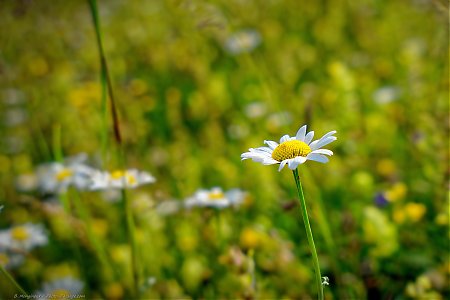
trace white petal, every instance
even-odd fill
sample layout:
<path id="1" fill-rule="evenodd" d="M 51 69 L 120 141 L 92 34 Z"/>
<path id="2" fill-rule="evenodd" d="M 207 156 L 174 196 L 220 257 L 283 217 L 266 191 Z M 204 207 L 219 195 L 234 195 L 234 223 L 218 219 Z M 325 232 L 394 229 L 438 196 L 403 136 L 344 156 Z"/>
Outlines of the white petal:
<path id="1" fill-rule="evenodd" d="M 266 165 L 270 164 L 274 164 L 278 163 L 277 161 L 272 158 L 270 153 L 265 152 L 261 152 L 255 151 L 256 150 L 252 148 L 251 147 L 250 152 L 248 152 L 241 154 L 241 159 L 243 160 L 247 159 L 251 159 L 256 162 L 259 162 Z"/>
<path id="2" fill-rule="evenodd" d="M 280 164 L 278 171 L 280 172 L 284 167 L 286 165 L 287 161 L 288 160 L 283 160 Z"/>
<path id="3" fill-rule="evenodd" d="M 333 152 L 331 150 L 325 149 L 318 149 L 313 151 L 309 154 L 320 154 L 329 155 L 329 156 L 333 155 Z"/>
<path id="4" fill-rule="evenodd" d="M 278 145 L 279 144 L 273 141 L 266 140 L 265 139 L 264 144 L 266 144 L 271 148 L 269 149 L 273 149 L 271 150 L 275 149 Z"/>
<path id="5" fill-rule="evenodd" d="M 296 135 L 296 139 L 300 141 L 304 141 L 306 133 L 307 125 L 305 125 L 301 127 L 298 131 Z"/>
<path id="6" fill-rule="evenodd" d="M 295 158 L 293 159 L 289 159 L 288 161 L 288 165 L 289 169 L 294 170 L 298 167 L 299 163 L 299 162 L 295 160 Z"/>
<path id="7" fill-rule="evenodd" d="M 322 137 L 321 139 L 334 135 L 337 131 L 331 131 L 327 133 L 323 136 Z"/>
<path id="8" fill-rule="evenodd" d="M 290 140 L 290 139 L 289 135 L 284 135 L 284 136 L 280 138 L 280 144 L 286 141 Z"/>
<path id="9" fill-rule="evenodd" d="M 261 156 L 263 155 L 253 152 L 247 152 L 242 154 L 241 155 L 241 159 L 243 160 L 247 159 L 251 159 L 256 162 L 262 162 L 264 159 L 265 158 Z"/>
<path id="10" fill-rule="evenodd" d="M 154 177 L 150 174 L 146 172 L 142 171 L 143 172 L 140 172 L 138 176 L 138 180 L 139 184 L 150 183 L 152 183 L 156 181 L 155 177 Z"/>
<path id="11" fill-rule="evenodd" d="M 307 159 L 309 160 L 313 160 L 318 162 L 325 163 L 329 161 L 329 159 L 325 156 L 321 154 L 311 153 L 307 155 Z"/>
<path id="12" fill-rule="evenodd" d="M 337 138 L 333 136 L 329 136 L 324 139 L 322 138 L 313 142 L 309 145 L 311 149 L 313 151 L 318 149 L 336 140 L 337 140 Z"/>
<path id="13" fill-rule="evenodd" d="M 314 131 L 310 131 L 306 136 L 304 140 L 305 143 L 308 144 L 310 143 L 314 136 Z"/>
<path id="14" fill-rule="evenodd" d="M 297 163 L 298 161 L 298 164 L 304 164 L 302 163 L 306 162 L 307 158 L 306 157 L 298 156 L 294 158 Z"/>
<path id="15" fill-rule="evenodd" d="M 268 165 L 277 164 L 280 163 L 272 158 L 265 158 L 262 163 L 264 165 Z"/>
<path id="16" fill-rule="evenodd" d="M 252 151 L 253 149 L 251 148 L 249 152 L 246 152 L 241 154 L 241 158 L 242 160 L 249 159 L 258 158 L 262 158 L 263 154 L 261 153 L 256 152 Z"/>
<path id="17" fill-rule="evenodd" d="M 271 153 L 274 151 L 270 148 L 268 147 L 260 147 L 253 149 L 258 152 L 264 152 L 272 154 Z"/>

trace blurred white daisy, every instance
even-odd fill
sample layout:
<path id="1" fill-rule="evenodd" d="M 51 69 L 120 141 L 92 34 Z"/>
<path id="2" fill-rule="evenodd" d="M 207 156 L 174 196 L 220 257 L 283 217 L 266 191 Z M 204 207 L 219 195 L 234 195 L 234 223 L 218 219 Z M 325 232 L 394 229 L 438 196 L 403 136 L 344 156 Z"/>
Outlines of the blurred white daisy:
<path id="1" fill-rule="evenodd" d="M 185 202 L 185 208 L 198 207 L 203 207 L 224 208 L 230 206 L 237 206 L 243 202 L 246 196 L 246 193 L 238 189 L 234 189 L 227 191 L 225 194 L 220 187 L 214 187 L 210 190 L 202 189 L 198 190 L 193 196 L 186 199 Z"/>
<path id="2" fill-rule="evenodd" d="M 294 170 L 298 167 L 299 164 L 302 164 L 308 160 L 312 160 L 324 163 L 328 162 L 327 154 L 329 156 L 334 155 L 331 150 L 320 148 L 338 139 L 334 135 L 336 131 L 329 132 L 319 139 L 311 142 L 314 136 L 314 131 L 307 132 L 307 126 L 303 125 L 298 131 L 295 137 L 291 137 L 288 135 L 284 135 L 280 140 L 280 144 L 273 141 L 269 141 L 265 140 L 264 142 L 268 147 L 249 148 L 249 152 L 241 153 L 241 160 L 250 159 L 256 162 L 260 162 L 264 165 L 280 164 L 279 170 L 280 172 L 287 163 L 289 169 Z"/>
<path id="3" fill-rule="evenodd" d="M 31 173 L 29 174 L 22 174 L 17 176 L 15 180 L 15 186 L 18 191 L 23 192 L 30 192 L 36 190 L 36 189 L 38 185 L 38 179 L 36 175 L 37 174 Z"/>
<path id="4" fill-rule="evenodd" d="M 291 124 L 293 119 L 291 113 L 287 111 L 280 111 L 282 112 L 274 113 L 272 114 L 267 117 L 266 125 L 272 128 L 278 128 Z"/>
<path id="5" fill-rule="evenodd" d="M 117 170 L 110 173 L 108 172 L 97 171 L 92 174 L 91 181 L 90 190 L 102 190 L 114 188 L 117 189 L 135 188 L 145 184 L 154 183 L 156 180 L 152 175 L 146 172 L 135 169 L 131 169 L 127 170 Z"/>
<path id="6" fill-rule="evenodd" d="M 51 194 L 55 193 L 59 194 L 65 192 L 69 186 L 73 186 L 79 190 L 86 190 L 90 185 L 91 181 L 90 179 L 95 170 L 91 167 L 85 164 L 87 157 L 85 154 L 81 154 L 74 157 L 66 159 L 64 163 L 55 162 L 42 165 L 37 169 L 38 187 L 42 192 Z"/>
<path id="7" fill-rule="evenodd" d="M 256 30 L 252 29 L 246 29 L 237 32 L 229 36 L 226 40 L 224 46 L 227 52 L 234 55 L 250 52 L 256 48 L 261 42 L 261 36 Z"/>
<path id="8" fill-rule="evenodd" d="M 3 90 L 1 96 L 2 101 L 4 105 L 9 106 L 14 106 L 23 104 L 26 102 L 25 93 L 20 90 L 12 88 L 8 88 Z"/>
<path id="9" fill-rule="evenodd" d="M 116 203 L 120 201 L 122 197 L 121 191 L 119 189 L 111 188 L 109 189 L 102 189 L 102 190 L 101 194 L 103 199 L 107 202 L 112 203 Z"/>
<path id="10" fill-rule="evenodd" d="M 377 89 L 373 94 L 373 99 L 376 103 L 380 104 L 384 104 L 392 102 L 397 100 L 401 95 L 401 91 L 398 87 L 392 86 L 387 86 Z"/>
<path id="11" fill-rule="evenodd" d="M 19 253 L 12 253 L 14 252 L 4 250 L 0 250 L 0 265 L 4 267 L 5 269 L 10 270 L 8 269 L 13 269 L 21 265 L 24 259 L 23 255 Z"/>
<path id="12" fill-rule="evenodd" d="M 81 297 L 82 295 L 84 284 L 83 282 L 75 278 L 71 277 L 65 277 L 63 278 L 54 280 L 50 282 L 44 283 L 41 290 L 35 292 L 34 294 L 40 299 L 69 299 Z"/>
<path id="13" fill-rule="evenodd" d="M 6 126 L 11 127 L 18 126 L 24 123 L 27 119 L 27 114 L 25 110 L 19 107 L 15 108 L 10 108 L 6 110 L 3 114 L 2 119 L 3 122 Z"/>
<path id="14" fill-rule="evenodd" d="M 9 229 L 4 230 L 0 231 L 0 248 L 9 250 L 14 251 L 25 251 L 27 252 L 38 246 L 42 246 L 48 244 L 48 238 L 43 226 L 39 224 L 26 223 L 26 224 L 15 226 Z"/>
<path id="15" fill-rule="evenodd" d="M 247 117 L 253 119 L 259 118 L 265 115 L 267 111 L 267 106 L 265 103 L 261 102 L 253 102 L 245 106 L 244 110 Z"/>
<path id="16" fill-rule="evenodd" d="M 165 200 L 161 202 L 155 207 L 156 214 L 157 212 L 159 215 L 166 216 L 171 215 L 177 213 L 180 209 L 180 204 L 181 202 L 177 200 Z"/>

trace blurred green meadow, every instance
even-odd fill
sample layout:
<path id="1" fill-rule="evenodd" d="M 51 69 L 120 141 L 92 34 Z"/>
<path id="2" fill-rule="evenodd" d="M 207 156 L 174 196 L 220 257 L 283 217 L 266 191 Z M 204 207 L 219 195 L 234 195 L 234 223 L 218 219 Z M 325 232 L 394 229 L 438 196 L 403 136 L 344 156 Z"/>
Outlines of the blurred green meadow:
<path id="1" fill-rule="evenodd" d="M 325 299 L 446 299 L 450 298 L 449 219 L 449 85 L 448 2 L 435 0 L 287 1 L 218 0 L 214 1 L 98 1 L 99 26 L 119 123 L 114 124 L 112 106 L 102 68 L 89 1 L 1 1 L 0 15 L 0 263 L 5 271 L 0 274 L 0 298 L 9 299 L 22 295 L 8 275 L 31 297 L 40 293 L 54 299 L 73 297 L 92 299 L 317 299 L 313 266 L 296 195 L 295 183 L 289 170 L 241 160 L 241 153 L 287 134 L 294 135 L 303 123 L 316 132 L 316 139 L 334 129 L 338 139 L 326 147 L 335 153 L 325 165 L 310 160 L 299 167 L 323 277 L 328 277 L 329 285 L 324 285 Z M 105 171 L 96 175 L 130 179 L 128 187 L 101 185 L 92 191 L 86 173 Z M 213 199 L 228 199 L 230 203 L 219 208 L 194 204 L 201 194 Z M 126 169 L 136 169 L 144 172 L 131 176 Z M 116 128 L 122 137 L 118 143 Z"/>

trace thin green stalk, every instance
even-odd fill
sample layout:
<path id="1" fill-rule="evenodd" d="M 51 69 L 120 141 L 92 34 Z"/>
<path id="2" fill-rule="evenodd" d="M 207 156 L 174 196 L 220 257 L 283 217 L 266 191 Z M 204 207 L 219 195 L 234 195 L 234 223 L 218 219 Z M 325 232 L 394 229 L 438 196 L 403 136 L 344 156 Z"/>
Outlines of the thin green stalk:
<path id="1" fill-rule="evenodd" d="M 321 277 L 320 267 L 317 253 L 313 238 L 312 232 L 309 221 L 306 204 L 301 184 L 298 172 L 298 169 L 294 169 L 293 173 L 298 193 L 300 206 L 305 227 L 307 235 L 308 243 L 313 257 L 313 261 L 315 272 L 316 282 L 318 293 L 318 299 L 323 300 L 324 298 L 322 282 Z"/>
<path id="2" fill-rule="evenodd" d="M 342 284 L 342 271 L 341 262 L 338 258 L 337 255 L 335 238 L 331 229 L 332 229 L 329 222 L 329 218 L 327 218 L 326 210 L 323 202 L 323 198 L 320 189 L 317 188 L 317 185 L 312 184 L 309 194 L 314 194 L 314 202 L 316 210 L 317 219 L 320 231 L 324 239 L 325 244 L 328 255 L 332 258 L 331 263 L 331 268 L 334 275 L 335 286 L 337 290 L 337 295 L 339 299 L 348 298 L 357 298 L 353 291 L 351 287 L 344 287 Z M 313 176 L 309 176 L 310 172 L 308 169 L 304 169 L 303 172 L 309 179 L 311 183 L 315 181 Z"/>
<path id="3" fill-rule="evenodd" d="M 56 162 L 63 163 L 64 157 L 63 158 L 62 144 L 61 139 L 62 141 L 61 132 L 61 125 L 56 123 L 53 127 L 52 134 L 52 145 L 53 157 Z M 59 198 L 62 203 L 64 209 L 66 213 L 70 214 L 70 206 L 68 200 L 67 194 L 63 193 Z"/>
<path id="4" fill-rule="evenodd" d="M 101 34 L 100 25 L 100 21 L 98 13 L 97 2 L 96 0 L 89 0 L 90 9 L 94 25 L 99 54 L 100 58 L 101 70 L 102 91 L 104 91 L 106 85 L 110 100 L 114 134 L 117 144 L 121 146 L 122 142 L 118 119 L 118 115 L 110 76 L 106 59 L 103 48 Z M 103 113 L 106 107 L 102 105 Z"/>
<path id="5" fill-rule="evenodd" d="M 63 160 L 62 148 L 61 135 L 61 125 L 56 123 L 53 127 L 52 136 L 52 148 L 55 161 L 60 162 L 64 161 Z"/>
<path id="6" fill-rule="evenodd" d="M 92 228 L 91 217 L 89 212 L 82 202 L 79 195 L 76 192 L 73 198 L 72 196 L 74 206 L 86 227 L 87 236 L 90 242 L 94 248 L 100 262 L 106 269 L 109 267 L 114 271 L 114 269 L 110 263 L 107 257 L 105 249 L 100 240 L 96 236 Z"/>
<path id="7" fill-rule="evenodd" d="M 135 234 L 135 226 L 132 209 L 131 202 L 126 193 L 125 189 L 122 189 L 122 196 L 125 208 L 126 221 L 127 225 L 128 236 L 129 242 L 131 246 L 132 266 L 133 281 L 133 285 L 135 297 L 138 295 L 139 290 L 139 286 L 140 274 L 137 256 L 137 248 Z"/>
<path id="8" fill-rule="evenodd" d="M 98 49 L 100 58 L 101 68 L 101 72 L 102 92 L 107 91 L 109 96 L 115 141 L 118 146 L 118 158 L 120 166 L 124 169 L 125 163 L 125 158 L 121 133 L 120 131 L 118 115 L 116 104 L 113 92 L 112 84 L 102 43 L 100 26 L 100 22 L 96 0 L 88 0 L 95 30 Z M 125 212 L 129 243 L 130 241 L 131 246 L 133 282 L 134 292 L 135 296 L 137 296 L 139 291 L 138 287 L 140 276 L 140 271 L 138 263 L 137 250 L 135 235 L 135 225 L 133 217 L 132 209 L 130 200 L 127 198 L 125 190 L 122 190 L 122 195 L 125 207 Z M 106 115 L 106 107 L 104 102 L 102 105 L 102 112 L 104 118 Z M 107 142 L 105 137 L 103 137 L 102 146 L 106 147 Z M 106 124 L 105 117 L 102 124 Z M 106 126 L 103 130 L 103 134 L 105 134 Z M 102 152 L 106 152 L 104 148 Z M 104 94 L 102 99 L 105 99 Z"/>
<path id="9" fill-rule="evenodd" d="M 17 282 L 9 273 L 0 263 L 0 269 L 1 273 L 3 273 L 7 278 L 21 293 L 23 295 L 27 297 L 28 297 L 28 295 L 25 291 Z"/>
<path id="10" fill-rule="evenodd" d="M 221 223 L 221 215 L 220 217 L 221 212 L 219 208 L 213 208 L 214 212 L 214 217 L 216 225 L 216 232 L 217 236 L 218 246 L 219 251 L 222 251 L 223 249 L 223 235 Z"/>

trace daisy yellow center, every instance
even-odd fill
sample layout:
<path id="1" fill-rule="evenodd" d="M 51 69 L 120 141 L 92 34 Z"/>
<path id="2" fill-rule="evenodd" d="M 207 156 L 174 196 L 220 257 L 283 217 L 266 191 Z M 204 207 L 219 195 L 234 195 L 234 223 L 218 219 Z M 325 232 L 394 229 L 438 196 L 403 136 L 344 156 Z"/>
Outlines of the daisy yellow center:
<path id="1" fill-rule="evenodd" d="M 301 141 L 295 140 L 291 140 L 293 141 L 287 141 L 282 143 L 275 148 L 272 153 L 272 158 L 280 162 L 287 159 L 291 159 L 296 157 L 299 156 L 305 157 L 311 152 L 311 148 L 305 143 Z"/>
<path id="2" fill-rule="evenodd" d="M 0 265 L 4 266 L 8 264 L 9 262 L 9 257 L 4 253 L 0 253 Z"/>
<path id="3" fill-rule="evenodd" d="M 137 182 L 136 178 L 135 177 L 135 176 L 128 174 L 127 174 L 126 178 L 128 183 L 131 184 L 136 184 Z"/>
<path id="4" fill-rule="evenodd" d="M 72 176 L 73 172 L 69 169 L 65 169 L 67 168 L 63 169 L 56 174 L 56 177 L 57 181 L 62 181 L 71 176 Z"/>
<path id="5" fill-rule="evenodd" d="M 209 200 L 217 200 L 222 199 L 224 198 L 224 194 L 220 191 L 216 191 L 214 192 L 210 192 L 209 195 Z"/>
<path id="6" fill-rule="evenodd" d="M 29 234 L 25 227 L 17 227 L 11 230 L 11 235 L 13 238 L 14 239 L 18 241 L 24 241 L 28 239 L 29 238 Z"/>
<path id="7" fill-rule="evenodd" d="M 119 179 L 125 175 L 125 172 L 120 170 L 115 170 L 117 171 L 113 171 L 111 174 L 111 177 L 114 179 Z"/>
<path id="8" fill-rule="evenodd" d="M 55 289 L 54 291 L 53 289 L 50 299 L 65 299 L 69 297 L 70 296 L 70 292 L 68 290 L 64 289 Z"/>
<path id="9" fill-rule="evenodd" d="M 111 177 L 116 180 L 120 179 L 124 177 L 125 177 L 126 180 L 128 184 L 135 184 L 137 183 L 137 179 L 132 175 L 125 171 L 120 170 L 116 170 L 111 173 Z"/>

